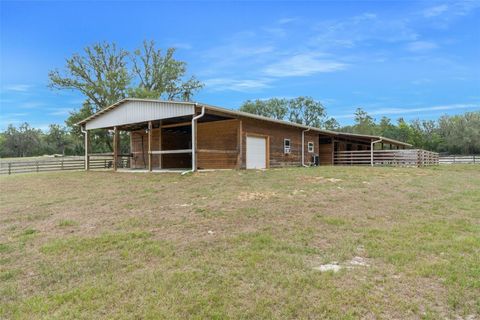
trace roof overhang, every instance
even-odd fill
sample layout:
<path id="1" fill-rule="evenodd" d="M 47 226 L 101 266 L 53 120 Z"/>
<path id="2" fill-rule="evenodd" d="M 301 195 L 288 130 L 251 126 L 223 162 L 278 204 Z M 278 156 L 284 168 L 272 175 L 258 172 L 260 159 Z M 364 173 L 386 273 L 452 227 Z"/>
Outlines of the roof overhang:
<path id="1" fill-rule="evenodd" d="M 76 124 L 82 126 L 87 130 L 111 127 L 164 119 L 178 117 L 195 114 L 195 107 L 205 107 L 205 109 L 231 116 L 250 118 L 299 128 L 335 137 L 352 138 L 358 138 L 365 139 L 370 141 L 379 140 L 389 143 L 410 147 L 410 144 L 396 140 L 379 136 L 358 134 L 339 132 L 321 129 L 287 121 L 274 119 L 245 112 L 223 108 L 206 104 L 189 102 L 167 101 L 131 98 L 125 98 L 85 119 Z"/>
<path id="2" fill-rule="evenodd" d="M 77 123 L 77 125 L 83 126 L 88 130 L 104 128 L 108 128 L 136 123 L 172 118 L 191 115 L 195 114 L 195 104 L 188 102 L 164 101 L 126 98 L 108 107 Z"/>

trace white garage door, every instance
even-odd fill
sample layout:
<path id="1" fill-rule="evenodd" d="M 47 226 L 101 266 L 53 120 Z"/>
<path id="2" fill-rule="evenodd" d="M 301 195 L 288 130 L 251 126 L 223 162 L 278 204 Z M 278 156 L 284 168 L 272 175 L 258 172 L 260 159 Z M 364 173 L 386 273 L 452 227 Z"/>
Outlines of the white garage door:
<path id="1" fill-rule="evenodd" d="M 247 137 L 246 162 L 246 169 L 261 169 L 266 168 L 266 139 L 259 137 Z"/>

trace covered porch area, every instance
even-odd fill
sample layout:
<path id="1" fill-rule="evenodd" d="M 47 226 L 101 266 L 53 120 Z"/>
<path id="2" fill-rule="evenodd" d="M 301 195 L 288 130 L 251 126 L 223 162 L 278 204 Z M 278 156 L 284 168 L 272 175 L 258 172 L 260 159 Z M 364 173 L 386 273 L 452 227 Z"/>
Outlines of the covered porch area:
<path id="1" fill-rule="evenodd" d="M 131 101 L 125 101 L 114 110 L 86 121 L 82 126 L 85 137 L 85 169 L 90 170 L 90 161 L 101 154 L 90 153 L 90 131 L 101 129 L 110 131 L 112 138 L 112 153 L 100 155 L 111 157 L 108 167 L 115 171 L 142 172 L 183 172 L 189 170 L 220 168 L 230 169 L 240 167 L 240 140 L 241 121 L 227 115 L 205 110 L 205 107 L 200 107 L 192 103 L 167 102 Z M 129 140 L 129 149 L 127 153 L 120 153 L 120 136 L 122 132 L 126 132 Z M 125 116 L 118 114 L 123 109 Z"/>

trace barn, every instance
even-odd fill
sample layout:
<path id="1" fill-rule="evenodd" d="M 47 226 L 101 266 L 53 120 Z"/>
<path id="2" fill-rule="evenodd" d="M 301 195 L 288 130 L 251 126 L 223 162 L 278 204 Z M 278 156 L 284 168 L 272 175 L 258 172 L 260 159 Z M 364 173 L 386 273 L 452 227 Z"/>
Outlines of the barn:
<path id="1" fill-rule="evenodd" d="M 362 135 L 329 131 L 290 122 L 268 118 L 234 110 L 198 103 L 126 98 L 79 122 L 85 137 L 85 165 L 89 169 L 89 158 L 96 155 L 89 152 L 89 131 L 102 129 L 112 131 L 113 147 L 113 170 L 117 169 L 119 165 L 118 159 L 123 156 L 129 156 L 128 169 L 153 171 L 213 169 L 258 169 L 291 166 L 302 166 L 346 164 L 339 155 L 343 153 L 373 155 L 373 150 L 403 150 L 412 147 L 406 143 L 378 136 Z M 119 153 L 119 133 L 127 131 L 130 141 L 130 152 L 126 155 Z M 365 158 L 365 163 L 370 163 L 370 159 Z"/>

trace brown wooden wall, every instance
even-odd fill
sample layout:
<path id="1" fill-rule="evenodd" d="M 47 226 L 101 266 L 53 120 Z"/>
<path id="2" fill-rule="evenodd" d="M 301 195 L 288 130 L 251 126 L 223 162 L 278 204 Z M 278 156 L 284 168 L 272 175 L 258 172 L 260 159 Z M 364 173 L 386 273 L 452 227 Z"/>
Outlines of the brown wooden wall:
<path id="1" fill-rule="evenodd" d="M 239 151 L 239 126 L 240 122 L 237 118 L 230 120 L 216 121 L 210 122 L 198 123 L 197 130 L 197 167 L 201 169 L 232 169 L 237 168 Z"/>
<path id="2" fill-rule="evenodd" d="M 131 145 L 131 152 L 133 156 L 131 163 L 131 168 L 147 168 L 148 164 L 148 133 L 143 130 L 139 130 L 130 132 Z M 152 129 L 152 150 L 159 150 L 159 129 Z M 158 167 L 158 157 L 154 156 L 152 160 L 152 167 Z M 143 140 L 143 149 L 142 146 L 142 138 Z"/>
<path id="3" fill-rule="evenodd" d="M 131 131 L 131 151 L 133 154 L 133 158 L 131 162 L 131 168 L 147 168 L 148 160 L 148 134 L 143 130 Z M 188 149 L 192 146 L 190 144 L 191 136 L 189 133 L 172 132 L 170 130 L 162 129 L 162 150 Z M 161 156 L 162 158 L 162 168 L 187 168 L 191 167 L 191 154 L 167 154 L 163 155 L 152 155 L 152 168 L 159 168 L 159 162 Z M 152 151 L 160 151 L 160 129 L 152 129 Z M 143 138 L 143 155 L 142 152 L 142 136 Z"/>
<path id="4" fill-rule="evenodd" d="M 239 119 L 198 123 L 197 128 L 197 167 L 203 169 L 232 169 L 238 167 L 239 153 Z M 147 168 L 148 160 L 148 134 L 143 130 L 139 130 L 131 132 L 131 151 L 134 155 L 131 164 L 131 168 Z M 162 150 L 191 149 L 191 133 L 178 130 L 164 128 L 162 131 Z M 159 168 L 159 160 L 162 156 L 162 168 L 191 168 L 191 154 L 185 154 L 180 154 L 152 155 L 152 168 Z M 159 129 L 152 129 L 152 150 L 156 151 L 160 150 Z M 142 152 L 142 136 L 143 138 L 143 155 Z"/>
<path id="5" fill-rule="evenodd" d="M 268 137 L 268 167 L 301 166 L 302 133 L 304 129 L 250 118 L 240 117 L 236 119 L 224 120 L 205 122 L 199 122 L 197 126 L 197 167 L 201 169 L 230 169 L 246 167 L 246 139 L 248 135 Z M 347 144 L 351 144 L 352 150 L 368 150 L 370 146 L 368 142 L 358 141 L 352 141 L 332 137 L 312 131 L 306 131 L 305 136 L 304 154 L 305 158 L 305 164 L 312 164 L 314 154 L 319 156 L 320 165 L 331 165 L 333 156 L 334 144 L 336 144 L 339 151 L 347 151 Z M 131 132 L 131 150 L 134 155 L 131 164 L 132 168 L 146 168 L 148 159 L 148 134 L 143 130 Z M 191 149 L 191 132 L 186 131 L 163 128 L 162 133 L 162 150 Z M 162 168 L 191 168 L 191 154 L 167 154 L 162 156 Z M 159 129 L 152 129 L 152 151 L 160 150 Z M 284 153 L 284 139 L 290 139 L 291 145 L 291 151 L 288 155 Z M 152 155 L 152 168 L 158 168 L 160 155 Z M 314 142 L 314 152 L 308 152 L 308 142 Z M 320 143 L 320 138 L 331 138 L 330 143 Z M 142 136 L 144 146 L 142 155 Z"/>
<path id="6" fill-rule="evenodd" d="M 191 132 L 180 132 L 174 128 L 170 130 L 166 129 L 162 129 L 162 150 L 167 150 L 190 149 L 191 147 Z M 173 154 L 155 155 L 152 157 L 157 159 L 161 156 L 162 158 L 162 168 L 172 168 L 176 169 L 181 168 L 191 168 L 191 154 L 187 153 L 181 153 L 177 154 Z M 158 150 L 158 145 L 157 148 L 153 150 Z"/>
<path id="7" fill-rule="evenodd" d="M 319 144 L 319 159 L 320 165 L 331 165 L 333 160 L 333 138 L 328 136 L 320 135 L 319 140 L 322 139 L 326 139 L 322 142 L 324 143 Z"/>
<path id="8" fill-rule="evenodd" d="M 246 168 L 246 137 L 249 135 L 264 136 L 269 138 L 269 167 L 297 166 L 301 166 L 302 138 L 302 129 L 280 124 L 275 124 L 265 121 L 247 118 L 242 118 L 242 161 L 241 168 Z M 305 132 L 305 163 L 307 164 L 311 162 L 313 154 L 318 154 L 319 149 L 318 133 L 310 132 Z M 284 153 L 284 139 L 290 139 L 291 147 L 291 151 L 288 155 Z M 308 153 L 308 141 L 314 142 L 314 153 Z"/>

